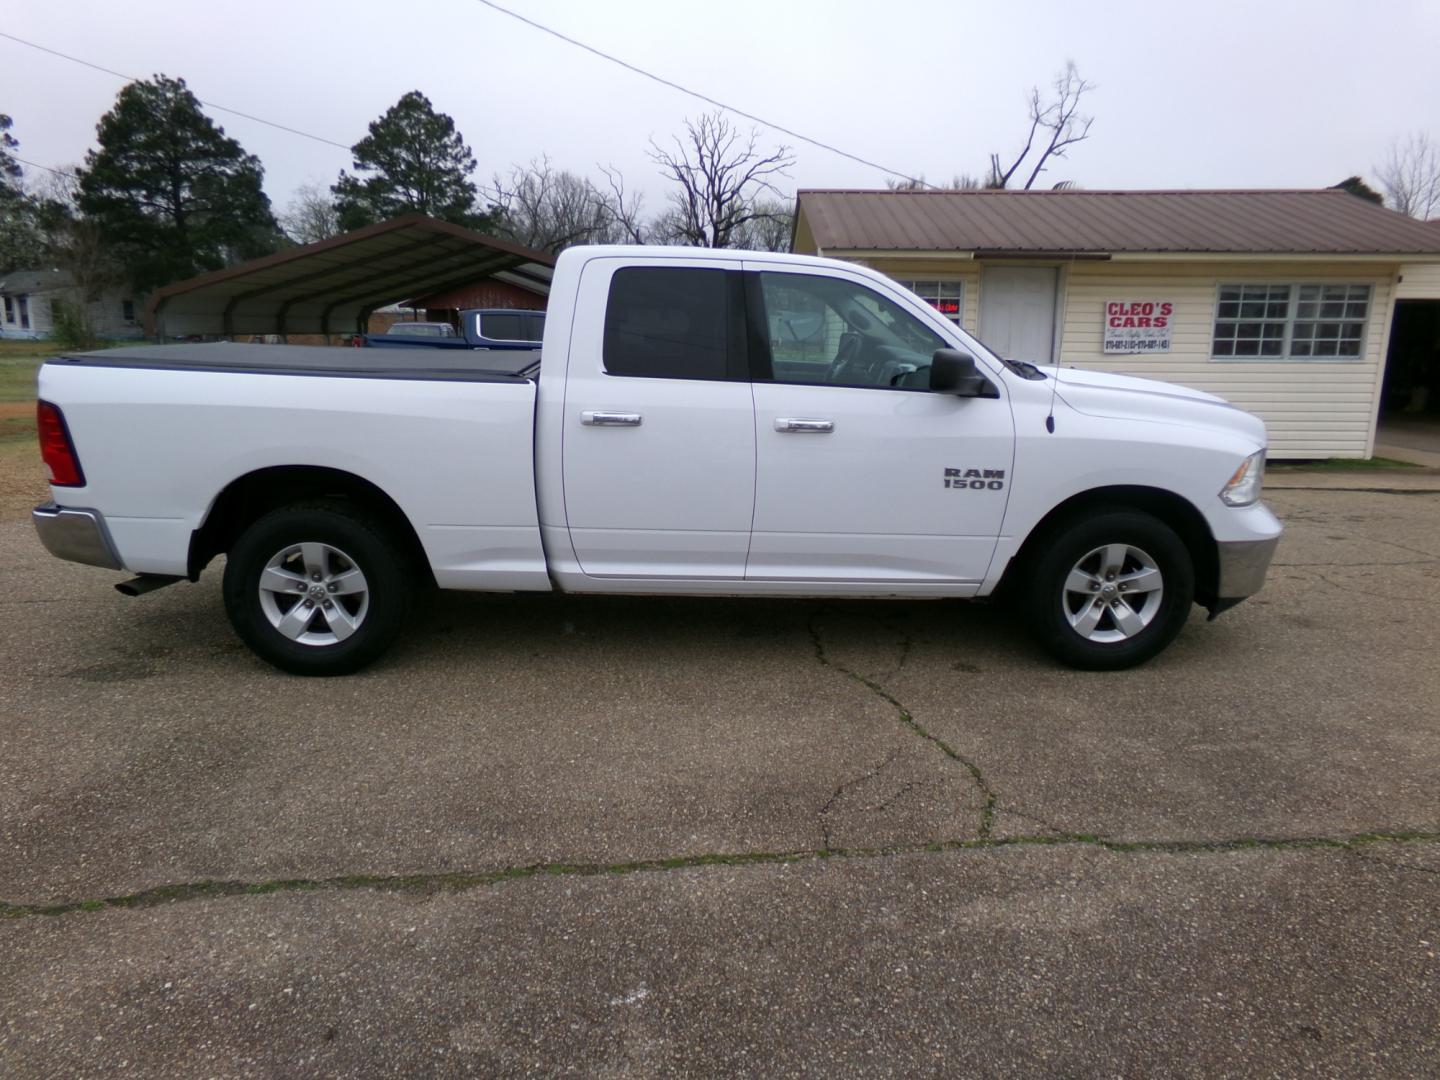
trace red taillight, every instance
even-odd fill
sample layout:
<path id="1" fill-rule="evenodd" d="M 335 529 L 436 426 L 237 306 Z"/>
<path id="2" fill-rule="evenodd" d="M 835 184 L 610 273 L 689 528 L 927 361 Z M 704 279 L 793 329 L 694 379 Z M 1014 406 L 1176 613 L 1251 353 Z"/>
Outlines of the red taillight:
<path id="1" fill-rule="evenodd" d="M 42 459 L 48 470 L 50 483 L 57 486 L 84 486 L 85 480 L 60 408 L 51 403 L 40 400 L 37 404 L 37 428 Z"/>

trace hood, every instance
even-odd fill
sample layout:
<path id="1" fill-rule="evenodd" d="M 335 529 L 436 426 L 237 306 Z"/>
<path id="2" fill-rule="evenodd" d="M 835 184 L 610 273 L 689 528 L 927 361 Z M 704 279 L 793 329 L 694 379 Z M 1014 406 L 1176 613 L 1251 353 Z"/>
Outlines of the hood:
<path id="1" fill-rule="evenodd" d="M 1249 437 L 1259 446 L 1267 444 L 1263 421 L 1213 394 L 1158 380 L 1082 369 L 1045 367 L 1043 371 L 1051 378 L 1058 378 L 1055 394 L 1078 412 L 1099 417 L 1183 425 L 1189 427 L 1220 429 Z"/>

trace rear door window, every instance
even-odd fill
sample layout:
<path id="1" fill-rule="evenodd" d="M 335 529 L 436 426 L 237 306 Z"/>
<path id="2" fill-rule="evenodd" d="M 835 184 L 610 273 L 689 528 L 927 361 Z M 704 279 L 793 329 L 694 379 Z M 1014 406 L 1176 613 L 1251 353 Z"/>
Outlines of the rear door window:
<path id="1" fill-rule="evenodd" d="M 720 269 L 653 267 L 629 267 L 616 270 L 611 279 L 604 327 L 603 362 L 607 374 L 636 377 L 720 380 L 746 376 L 732 353 L 742 335 L 732 332 L 740 315 L 739 276 Z"/>
<path id="2" fill-rule="evenodd" d="M 543 336 L 544 315 L 529 315 L 521 313 L 497 313 L 480 315 L 480 335 L 493 340 L 510 341 L 540 341 Z"/>

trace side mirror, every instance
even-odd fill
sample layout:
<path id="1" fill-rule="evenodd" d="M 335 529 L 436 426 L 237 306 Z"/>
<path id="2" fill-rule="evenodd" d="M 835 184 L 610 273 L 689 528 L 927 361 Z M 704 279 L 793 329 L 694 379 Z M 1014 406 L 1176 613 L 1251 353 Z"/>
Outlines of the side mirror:
<path id="1" fill-rule="evenodd" d="M 968 353 L 954 349 L 939 349 L 933 355 L 930 370 L 929 387 L 931 391 L 964 397 L 987 398 L 999 398 L 998 390 L 979 370 L 973 357 Z"/>

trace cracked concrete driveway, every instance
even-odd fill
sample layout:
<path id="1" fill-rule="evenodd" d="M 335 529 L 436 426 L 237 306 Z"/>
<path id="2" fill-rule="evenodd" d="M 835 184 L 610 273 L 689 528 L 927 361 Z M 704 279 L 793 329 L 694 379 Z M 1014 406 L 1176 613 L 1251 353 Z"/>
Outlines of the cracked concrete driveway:
<path id="1" fill-rule="evenodd" d="M 1270 496 L 1289 528 L 1266 592 L 1209 626 L 1201 613 L 1165 656 L 1134 673 L 1084 674 L 1054 668 L 997 609 L 956 605 L 440 596 L 382 666 L 343 681 L 309 681 L 276 674 L 243 651 L 225 625 L 215 578 L 128 601 L 108 589 L 115 576 L 51 560 L 19 521 L 0 522 L 0 902 L 0 1075 L 269 1075 L 642 1073 L 1050 1075 L 1433 1075 L 1440 1052 L 1440 628 L 1440 492 L 1280 490 Z"/>

